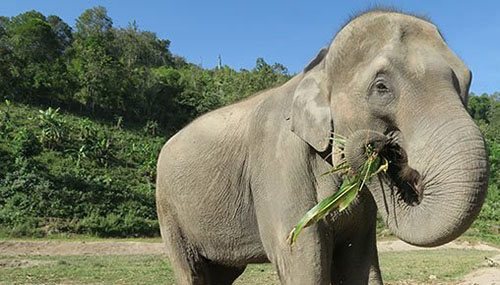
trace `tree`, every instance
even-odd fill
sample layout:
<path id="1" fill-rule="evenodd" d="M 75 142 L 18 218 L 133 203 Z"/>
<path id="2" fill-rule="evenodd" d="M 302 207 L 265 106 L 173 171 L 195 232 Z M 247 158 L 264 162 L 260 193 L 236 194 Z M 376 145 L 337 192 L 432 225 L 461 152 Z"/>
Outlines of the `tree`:
<path id="1" fill-rule="evenodd" d="M 75 40 L 73 44 L 74 57 L 71 63 L 71 70 L 77 79 L 80 87 L 74 96 L 78 101 L 94 111 L 96 107 L 104 109 L 118 109 L 123 105 L 122 94 L 120 94 L 120 87 L 122 78 L 121 73 L 122 68 L 113 53 L 113 48 L 112 44 L 113 36 L 112 19 L 108 16 L 105 7 L 98 6 L 84 11 L 79 17 L 76 22 L 76 27 Z"/>
<path id="2" fill-rule="evenodd" d="M 11 88 L 7 88 L 16 98 L 26 100 L 28 96 L 37 100 L 48 99 L 51 101 L 57 99 L 57 96 L 65 91 L 66 81 L 64 77 L 66 70 L 61 57 L 65 48 L 43 14 L 35 11 L 30 11 L 21 14 L 10 19 L 9 21 L 3 20 L 2 25 L 4 30 L 2 40 L 1 54 L 3 59 L 7 58 L 11 65 L 6 72 Z"/>
<path id="3" fill-rule="evenodd" d="M 9 41 L 7 30 L 10 19 L 2 16 L 0 19 L 0 74 L 3 74 L 0 77 L 0 99 L 5 99 L 9 94 L 13 92 L 14 87 L 13 82 L 12 67 L 15 62 L 13 55 L 12 47 Z"/>
<path id="4" fill-rule="evenodd" d="M 487 128 L 486 137 L 491 141 L 495 143 L 500 145 L 500 93 L 495 93 L 490 96 L 490 100 L 491 104 L 487 113 L 487 117 L 489 124 Z"/>
<path id="5" fill-rule="evenodd" d="M 134 21 L 125 28 L 117 29 L 115 33 L 115 45 L 121 62 L 128 68 L 134 68 L 140 66 L 150 67 L 169 66 L 173 65 L 172 55 L 169 50 L 170 41 L 166 40 L 158 39 L 155 33 L 144 31 L 140 31 L 136 23 Z"/>
<path id="6" fill-rule="evenodd" d="M 134 21 L 125 28 L 114 28 L 112 20 L 104 7 L 98 6 L 83 12 L 76 21 L 74 32 L 60 17 L 53 15 L 46 17 L 37 11 L 29 11 L 12 18 L 0 17 L 0 95 L 4 98 L 12 98 L 29 102 L 38 102 L 56 104 L 60 107 L 78 107 L 90 110 L 105 110 L 105 116 L 111 118 L 119 116 L 129 119 L 144 121 L 155 121 L 171 130 L 178 129 L 194 117 L 226 104 L 232 103 L 260 90 L 282 83 L 289 78 L 287 69 L 282 65 L 277 63 L 270 65 L 261 58 L 257 59 L 256 66 L 251 71 L 245 70 L 237 71 L 227 66 L 216 69 L 205 69 L 187 62 L 184 58 L 172 54 L 169 49 L 170 40 L 158 38 L 155 33 L 141 30 Z"/>
<path id="7" fill-rule="evenodd" d="M 489 156 L 492 184 L 497 184 L 500 178 L 500 93 L 496 92 L 496 93 L 489 95 L 485 93 L 479 96 L 471 94 L 468 106 L 470 114 L 478 124 L 482 132 L 484 133 L 489 150 Z M 498 189 L 494 187 L 494 191 L 498 191 Z"/>
<path id="8" fill-rule="evenodd" d="M 488 117 L 488 113 L 490 109 L 491 103 L 491 98 L 485 93 L 479 96 L 472 94 L 469 98 L 468 106 L 469 112 L 472 118 L 479 121 L 479 120 L 485 122 L 485 123 L 489 123 Z"/>
<path id="9" fill-rule="evenodd" d="M 54 60 L 60 53 L 61 47 L 51 27 L 44 16 L 40 13 L 35 11 L 29 11 L 12 18 L 8 26 L 10 33 L 10 41 L 16 56 L 27 64 L 32 63 L 39 63 Z"/>
<path id="10" fill-rule="evenodd" d="M 75 48 L 76 53 L 73 63 L 72 71 L 76 73 L 80 88 L 75 95 L 77 100 L 94 111 L 96 107 L 107 109 L 117 109 L 124 103 L 120 99 L 119 84 L 120 86 L 120 69 L 119 64 L 108 51 L 101 41 L 95 38 L 89 38 Z M 81 40 L 77 40 L 76 45 Z"/>
<path id="11" fill-rule="evenodd" d="M 89 9 L 88 9 L 81 14 L 76 21 L 75 25 L 76 29 L 76 36 L 82 38 L 96 37 L 100 37 L 108 39 L 112 38 L 112 33 L 113 23 L 111 18 L 107 14 L 107 9 L 101 6 L 99 6 Z"/>
<path id="12" fill-rule="evenodd" d="M 59 46 L 60 47 L 64 49 L 70 47 L 73 41 L 73 36 L 71 27 L 60 18 L 59 17 L 54 15 L 51 15 L 47 17 L 47 21 L 51 27 L 52 31 L 56 35 L 58 40 Z"/>

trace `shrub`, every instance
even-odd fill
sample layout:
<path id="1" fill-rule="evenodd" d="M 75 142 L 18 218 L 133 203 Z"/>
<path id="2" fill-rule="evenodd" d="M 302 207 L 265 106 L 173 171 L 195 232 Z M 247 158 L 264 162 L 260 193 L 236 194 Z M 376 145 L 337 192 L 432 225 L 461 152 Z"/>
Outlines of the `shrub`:
<path id="1" fill-rule="evenodd" d="M 49 107 L 46 111 L 40 110 L 38 116 L 39 122 L 39 126 L 41 130 L 40 136 L 40 140 L 44 147 L 51 149 L 61 149 L 66 133 L 65 123 L 66 123 L 59 113 L 59 108 L 55 109 Z"/>
<path id="2" fill-rule="evenodd" d="M 80 229 L 81 233 L 91 234 L 102 237 L 108 237 L 112 236 L 116 237 L 137 236 L 148 236 L 157 235 L 160 229 L 156 220 L 149 220 L 135 215 L 131 213 L 128 213 L 121 215 L 114 213 L 110 213 L 105 216 L 101 216 L 96 214 L 93 214 L 83 219 L 80 224 L 81 228 Z"/>
<path id="3" fill-rule="evenodd" d="M 16 133 L 13 140 L 14 144 L 14 149 L 17 155 L 25 157 L 29 157 L 38 155 L 42 150 L 42 146 L 40 142 L 33 132 L 27 127 L 21 127 Z"/>
<path id="4" fill-rule="evenodd" d="M 159 126 L 157 121 L 147 121 L 147 122 L 143 129 L 143 132 L 149 135 L 153 136 L 157 136 L 159 131 Z"/>
<path id="5" fill-rule="evenodd" d="M 39 228 L 39 219 L 32 217 L 28 216 L 18 220 L 12 225 L 10 230 L 8 234 L 13 237 L 22 237 L 26 236 L 37 237 L 41 237 L 45 236 L 45 234 L 42 229 Z"/>
<path id="6" fill-rule="evenodd" d="M 13 129 L 11 121 L 9 117 L 9 113 L 0 111 L 0 136 L 2 137 L 6 137 L 9 132 Z"/>

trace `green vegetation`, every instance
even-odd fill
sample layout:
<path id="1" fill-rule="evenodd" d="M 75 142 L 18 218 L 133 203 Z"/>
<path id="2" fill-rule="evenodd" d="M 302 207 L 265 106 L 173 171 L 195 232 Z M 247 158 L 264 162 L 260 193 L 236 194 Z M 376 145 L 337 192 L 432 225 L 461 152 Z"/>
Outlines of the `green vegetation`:
<path id="1" fill-rule="evenodd" d="M 135 21 L 124 28 L 115 27 L 105 8 L 96 7 L 87 10 L 79 16 L 73 29 L 57 16 L 46 16 L 33 10 L 11 18 L 0 16 L 0 98 L 18 102 L 43 104 L 52 107 L 57 106 L 65 109 L 111 120 L 119 116 L 124 120 L 146 123 L 153 122 L 168 133 L 177 130 L 199 114 L 241 99 L 250 94 L 283 82 L 289 78 L 286 68 L 280 64 L 269 65 L 261 58 L 257 59 L 255 69 L 236 71 L 225 65 L 215 69 L 206 69 L 186 61 L 181 57 L 172 54 L 169 49 L 170 41 L 157 38 L 155 33 L 140 30 Z"/>
<path id="2" fill-rule="evenodd" d="M 135 22 L 124 28 L 115 28 L 104 7 L 95 7 L 84 12 L 77 20 L 74 30 L 57 16 L 45 16 L 37 11 L 30 11 L 11 18 L 0 17 L 0 135 L 0 236 L 42 236 L 60 233 L 77 233 L 104 237 L 155 236 L 159 234 L 155 208 L 154 187 L 157 155 L 167 138 L 197 116 L 215 108 L 231 103 L 259 90 L 284 82 L 289 78 L 286 68 L 280 64 L 269 65 L 259 57 L 254 69 L 236 71 L 227 66 L 209 70 L 187 62 L 182 58 L 171 54 L 168 40 L 160 39 L 152 32 L 141 31 Z"/>
<path id="3" fill-rule="evenodd" d="M 368 144 L 365 151 L 366 159 L 359 170 L 359 172 L 354 172 L 352 168 L 345 159 L 338 164 L 338 166 L 322 175 L 339 173 L 345 176 L 344 180 L 338 191 L 321 201 L 307 212 L 299 221 L 289 234 L 287 241 L 292 248 L 299 234 L 303 229 L 316 223 L 330 213 L 337 209 L 341 213 L 355 199 L 358 193 L 364 186 L 367 181 L 377 174 L 382 172 L 386 172 L 389 166 L 388 160 L 380 155 L 374 150 L 372 145 Z M 340 138 L 334 138 L 335 142 L 340 144 L 342 149 L 344 149 L 346 141 Z"/>
<path id="4" fill-rule="evenodd" d="M 79 15 L 74 28 L 55 15 L 46 16 L 36 11 L 29 11 L 13 17 L 0 17 L 0 130 L 0 236 L 43 236 L 61 233 L 95 235 L 103 237 L 144 236 L 158 236 L 154 195 L 154 182 L 157 156 L 163 143 L 175 132 L 197 116 L 218 107 L 232 103 L 260 90 L 283 83 L 290 78 L 286 68 L 279 63 L 269 64 L 259 57 L 251 70 L 234 70 L 228 66 L 206 69 L 171 53 L 169 49 L 170 40 L 160 39 L 152 32 L 140 30 L 135 22 L 125 27 L 114 27 L 113 22 L 103 7 L 94 7 Z M 492 95 L 471 96 L 469 107 L 471 114 L 485 134 L 490 151 L 491 172 L 490 189 L 484 208 L 468 235 L 500 243 L 500 194 L 499 190 L 500 168 L 500 97 L 497 93 Z"/>
<path id="5" fill-rule="evenodd" d="M 490 95 L 484 94 L 477 96 L 471 93 L 468 106 L 469 112 L 478 125 L 485 136 L 486 143 L 489 150 L 490 172 L 490 179 L 487 197 L 479 216 L 473 224 L 471 228 L 466 234 L 473 237 L 492 242 L 496 244 L 500 244 L 500 94 L 498 92 Z"/>
<path id="6" fill-rule="evenodd" d="M 82 284 L 96 283 L 105 284 L 174 284 L 175 281 L 172 269 L 167 260 L 161 256 L 138 255 L 130 256 L 84 256 L 29 256 L 29 258 L 9 257 L 0 257 L 0 263 L 6 264 L 0 270 L 2 270 L 0 281 L 10 284 L 24 284 L 28 283 L 45 284 L 59 284 L 63 283 Z M 32 264 L 37 266 L 27 267 L 14 266 L 17 264 Z M 11 269 L 6 266 L 13 266 Z"/>
<path id="7" fill-rule="evenodd" d="M 17 284 L 33 283 L 54 284 L 64 283 L 81 284 L 95 283 L 104 284 L 174 284 L 174 278 L 171 266 L 165 258 L 161 256 L 140 255 L 126 256 L 87 256 L 0 256 L 0 262 L 2 273 L 0 277 L 0 283 Z M 389 283 L 399 281 L 408 281 L 427 282 L 432 281 L 437 283 L 452 282 L 459 279 L 471 271 L 479 267 L 485 256 L 490 257 L 495 253 L 484 251 L 450 249 L 446 250 L 397 252 L 380 252 L 380 260 L 384 281 Z M 271 264 L 254 264 L 248 266 L 244 274 L 234 284 L 279 284 L 278 277 Z"/>
<path id="8" fill-rule="evenodd" d="M 442 282 L 450 282 L 454 280 L 458 280 L 468 273 L 480 267 L 485 258 L 495 255 L 495 253 L 484 251 L 457 249 L 439 249 L 441 250 L 424 251 L 426 250 L 412 251 L 386 252 L 380 253 L 380 267 L 385 282 L 392 282 L 404 280 L 421 282 L 426 284 L 431 283 L 442 284 Z"/>
<path id="9" fill-rule="evenodd" d="M 4 226 L 3 230 L 14 236 L 23 235 L 44 235 L 49 233 L 68 232 L 106 236 L 116 236 L 157 235 L 158 229 L 156 218 L 154 195 L 154 183 L 156 156 L 164 142 L 164 138 L 149 134 L 149 130 L 140 128 L 125 130 L 118 126 L 104 123 L 68 114 L 62 114 L 56 109 L 49 108 L 43 111 L 24 105 L 11 103 L 0 105 L 0 111 L 7 127 L 2 131 L 0 139 L 0 154 L 3 159 L 1 166 L 3 171 L 0 175 L 0 223 Z"/>

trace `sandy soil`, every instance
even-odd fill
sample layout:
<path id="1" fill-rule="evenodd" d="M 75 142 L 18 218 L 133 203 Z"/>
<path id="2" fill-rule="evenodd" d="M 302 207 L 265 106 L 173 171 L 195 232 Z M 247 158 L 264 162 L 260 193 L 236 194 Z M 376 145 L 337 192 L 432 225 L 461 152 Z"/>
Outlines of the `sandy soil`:
<path id="1" fill-rule="evenodd" d="M 424 250 L 449 249 L 469 249 L 489 251 L 500 251 L 500 249 L 486 244 L 480 243 L 472 243 L 465 241 L 454 241 L 439 247 L 425 248 L 414 246 L 411 245 L 399 240 L 395 240 L 393 241 L 384 241 L 378 242 L 377 247 L 379 252 L 396 251 L 401 251 Z"/>
<path id="2" fill-rule="evenodd" d="M 73 242 L 49 241 L 0 241 L 0 255 L 85 255 L 137 255 L 144 254 L 148 255 L 163 254 L 163 243 L 143 242 L 119 242 L 115 241 L 93 242 L 77 241 Z"/>
<path id="3" fill-rule="evenodd" d="M 492 285 L 496 284 L 500 284 L 500 269 L 497 267 L 494 267 L 490 268 L 482 268 L 470 273 L 465 276 L 463 282 L 458 284 L 461 285 L 481 285 L 485 284 L 486 285 L 490 284 Z"/>
<path id="4" fill-rule="evenodd" d="M 77 241 L 73 242 L 51 241 L 0 241 L 0 256 L 47 255 L 138 255 L 142 254 L 153 255 L 160 255 L 164 253 L 163 244 L 159 242 L 130 242 L 108 241 L 93 242 Z M 485 261 L 482 268 L 470 273 L 461 281 L 460 285 L 500 285 L 500 254 L 500 249 L 495 247 L 480 243 L 473 243 L 456 241 L 437 248 L 423 248 L 412 246 L 396 239 L 395 241 L 382 241 L 378 243 L 378 248 L 379 252 L 396 251 L 429 250 L 444 248 L 485 250 L 488 251 L 495 251 L 499 252 L 497 256 Z M 26 266 L 37 266 L 32 261 L 21 258 L 7 262 L 0 260 L 0 268 Z"/>

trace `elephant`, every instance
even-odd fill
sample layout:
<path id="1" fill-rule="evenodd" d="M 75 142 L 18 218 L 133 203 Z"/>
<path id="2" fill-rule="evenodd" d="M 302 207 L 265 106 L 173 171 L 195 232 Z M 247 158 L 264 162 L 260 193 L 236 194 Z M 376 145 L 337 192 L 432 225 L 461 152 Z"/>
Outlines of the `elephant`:
<path id="1" fill-rule="evenodd" d="M 436 26 L 424 18 L 397 11 L 374 9 L 356 16 L 340 29 L 328 47 L 322 49 L 301 72 L 282 85 L 256 94 L 200 116 L 169 139 L 160 152 L 157 167 L 156 202 L 161 235 L 178 284 L 232 284 L 250 263 L 272 263 L 282 284 L 382 284 L 376 241 L 377 210 L 394 235 L 410 244 L 425 247 L 442 245 L 458 237 L 469 227 L 481 209 L 487 191 L 489 168 L 484 138 L 466 110 L 472 74 L 468 67 L 450 49 Z M 345 160 L 352 165 L 359 164 L 365 144 L 378 145 L 390 162 L 387 172 L 372 178 L 343 212 L 335 211 L 317 223 L 303 230 L 292 248 L 285 242 L 289 232 L 306 212 L 320 201 L 336 192 L 344 179 L 342 174 L 321 175 Z M 344 146 L 337 144 L 335 138 L 347 138 Z"/>

